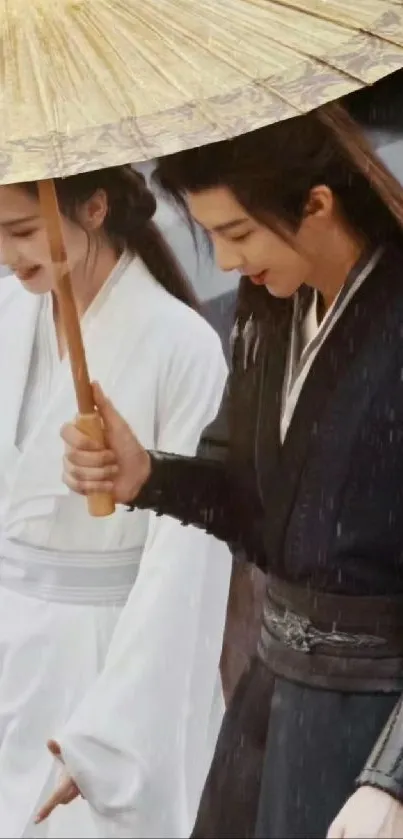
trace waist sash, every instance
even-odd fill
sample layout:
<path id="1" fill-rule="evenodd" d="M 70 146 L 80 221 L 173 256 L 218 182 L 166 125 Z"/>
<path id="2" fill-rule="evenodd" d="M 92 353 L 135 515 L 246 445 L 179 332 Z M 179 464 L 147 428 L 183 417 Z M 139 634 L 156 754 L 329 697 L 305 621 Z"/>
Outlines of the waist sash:
<path id="1" fill-rule="evenodd" d="M 53 602 L 99 606 L 123 606 L 126 601 L 137 575 L 142 553 L 142 547 L 105 552 L 85 552 L 59 551 L 34 547 L 17 541 L 0 539 L 0 586 L 34 598 Z"/>
<path id="2" fill-rule="evenodd" d="M 403 690 L 403 595 L 371 597 L 337 595 L 317 592 L 307 588 L 292 585 L 269 576 L 263 614 L 262 630 L 258 648 L 258 655 L 275 675 L 313 687 L 346 692 L 395 692 Z"/>

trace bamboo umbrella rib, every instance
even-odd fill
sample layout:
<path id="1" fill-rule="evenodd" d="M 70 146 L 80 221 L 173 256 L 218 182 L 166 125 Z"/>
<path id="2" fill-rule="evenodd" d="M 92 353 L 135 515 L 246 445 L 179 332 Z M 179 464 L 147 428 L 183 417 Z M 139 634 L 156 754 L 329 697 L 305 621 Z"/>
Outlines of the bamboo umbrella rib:
<path id="1" fill-rule="evenodd" d="M 0 0 L 0 105 L 4 113 L 0 125 L 0 182 L 11 182 L 21 175 L 24 180 L 70 174 L 155 156 L 228 137 L 308 110 L 367 84 L 403 66 L 403 4 L 389 0 L 187 0 L 29 0 Z"/>
<path id="2" fill-rule="evenodd" d="M 287 9 L 306 13 L 310 17 L 328 21 L 335 24 L 359 29 L 363 26 L 370 27 L 380 20 L 384 13 L 385 5 L 379 0 L 353 0 L 348 4 L 334 0 L 271 0 L 272 7 L 278 6 L 281 12 Z M 263 8 L 267 6 L 267 0 L 250 0 L 252 5 Z M 388 0 L 388 6 L 393 5 L 402 6 L 401 0 Z"/>

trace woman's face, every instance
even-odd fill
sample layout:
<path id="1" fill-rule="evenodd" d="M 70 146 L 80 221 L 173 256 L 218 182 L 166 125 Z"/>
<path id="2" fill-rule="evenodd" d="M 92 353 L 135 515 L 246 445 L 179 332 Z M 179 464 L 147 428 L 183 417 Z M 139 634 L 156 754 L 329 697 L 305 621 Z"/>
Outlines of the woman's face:
<path id="1" fill-rule="evenodd" d="M 291 296 L 303 284 L 307 282 L 316 268 L 321 236 L 324 232 L 324 221 L 328 213 L 326 202 L 329 196 L 323 193 L 325 207 L 320 200 L 315 203 L 316 210 L 306 215 L 297 233 L 284 238 L 257 221 L 240 205 L 231 191 L 225 187 L 217 187 L 197 193 L 188 194 L 187 199 L 190 211 L 194 219 L 208 232 L 214 247 L 216 260 L 221 269 L 225 271 L 237 270 L 243 275 L 247 276 L 256 284 L 265 285 L 273 296 L 284 298 Z"/>
<path id="2" fill-rule="evenodd" d="M 46 229 L 40 213 L 39 201 L 21 188 L 13 186 L 0 186 L 0 261 L 8 266 L 26 289 L 33 293 L 39 294 L 49 292 L 54 287 L 54 277 Z M 63 236 L 67 251 L 70 270 L 72 274 L 84 270 L 88 255 L 88 234 L 82 227 L 62 217 Z"/>

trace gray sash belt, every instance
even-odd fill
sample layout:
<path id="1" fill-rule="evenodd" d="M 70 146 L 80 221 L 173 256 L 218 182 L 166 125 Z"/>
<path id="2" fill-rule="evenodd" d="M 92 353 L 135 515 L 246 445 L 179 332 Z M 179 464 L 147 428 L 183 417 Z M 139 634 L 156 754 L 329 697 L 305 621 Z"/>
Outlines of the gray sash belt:
<path id="1" fill-rule="evenodd" d="M 66 604 L 101 606 L 121 606 L 125 604 L 136 579 L 141 559 L 142 547 L 136 547 L 111 551 L 85 552 L 59 551 L 31 546 L 17 541 L 4 539 L 0 536 L 0 587 L 37 599 Z"/>

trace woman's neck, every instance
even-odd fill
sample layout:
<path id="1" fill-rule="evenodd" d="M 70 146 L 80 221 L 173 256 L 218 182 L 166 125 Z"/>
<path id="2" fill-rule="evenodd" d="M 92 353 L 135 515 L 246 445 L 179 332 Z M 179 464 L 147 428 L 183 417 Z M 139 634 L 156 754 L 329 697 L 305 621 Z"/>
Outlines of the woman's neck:
<path id="1" fill-rule="evenodd" d="M 101 246 L 94 256 L 89 256 L 88 263 L 83 270 L 72 272 L 71 277 L 72 288 L 79 318 L 82 318 L 106 282 L 119 260 L 119 256 L 110 245 Z M 53 293 L 53 314 L 60 357 L 62 358 L 65 351 L 65 337 L 56 295 Z"/>
<path id="2" fill-rule="evenodd" d="M 332 243 L 328 243 L 331 247 L 324 246 L 320 263 L 309 284 L 319 292 L 323 301 L 324 313 L 330 308 L 347 279 L 351 271 L 367 248 L 364 240 L 347 234 L 339 235 L 335 236 Z"/>
<path id="3" fill-rule="evenodd" d="M 84 269 L 76 274 L 73 272 L 71 277 L 72 287 L 77 309 L 80 318 L 83 316 L 94 300 L 109 277 L 118 262 L 119 256 L 110 245 L 100 246 L 99 251 L 93 257 L 89 256 L 88 263 Z"/>

